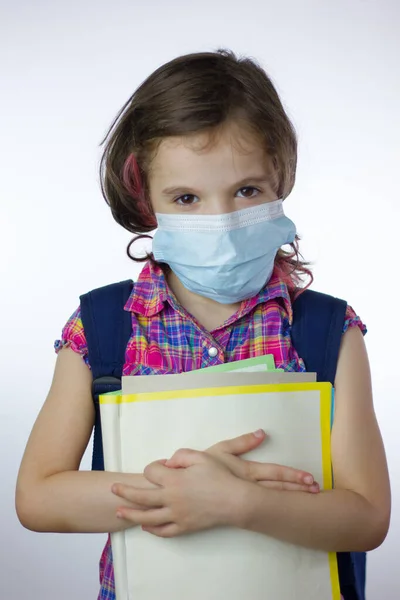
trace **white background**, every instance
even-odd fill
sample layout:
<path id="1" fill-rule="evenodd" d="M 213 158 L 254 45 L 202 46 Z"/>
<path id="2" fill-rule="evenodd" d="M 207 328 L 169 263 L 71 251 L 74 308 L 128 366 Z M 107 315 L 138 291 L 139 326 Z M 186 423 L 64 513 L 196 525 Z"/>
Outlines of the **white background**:
<path id="1" fill-rule="evenodd" d="M 98 589 L 97 563 L 104 536 L 37 534 L 24 530 L 17 521 L 13 509 L 15 477 L 29 431 L 48 390 L 55 358 L 51 346 L 84 291 L 104 284 L 137 275 L 137 268 L 124 254 L 130 235 L 114 223 L 98 189 L 97 165 L 100 154 L 99 143 L 114 115 L 144 78 L 159 65 L 182 53 L 226 47 L 258 58 L 275 81 L 300 135 L 298 180 L 294 192 L 284 205 L 303 237 L 303 254 L 314 262 L 315 288 L 347 299 L 370 327 L 367 341 L 373 372 L 376 409 L 387 449 L 393 488 L 393 519 L 387 542 L 369 556 L 369 600 L 396 600 L 399 596 L 400 471 L 398 437 L 399 406 L 398 363 L 398 262 L 399 196 L 398 188 L 400 80 L 400 4 L 395 0 L 248 0 L 239 2 L 174 0 L 14 1 L 1 0 L 0 181 L 1 223 L 0 247 L 1 301 L 0 317 L 1 391 L 0 597 L 9 600 L 95 600 Z"/>

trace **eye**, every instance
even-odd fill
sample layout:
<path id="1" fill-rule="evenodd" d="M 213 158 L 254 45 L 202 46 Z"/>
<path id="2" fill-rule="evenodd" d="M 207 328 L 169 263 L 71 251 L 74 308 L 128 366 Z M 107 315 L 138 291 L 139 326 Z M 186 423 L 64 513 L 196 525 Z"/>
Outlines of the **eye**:
<path id="1" fill-rule="evenodd" d="M 174 202 L 179 205 L 184 206 L 189 206 L 194 204 L 198 202 L 198 198 L 195 195 L 191 194 L 185 194 L 175 199 Z"/>
<path id="2" fill-rule="evenodd" d="M 252 186 L 245 186 L 247 187 L 243 187 L 238 190 L 237 195 L 242 194 L 242 196 L 240 197 L 247 198 L 253 198 L 257 196 L 261 192 L 259 189 Z"/>

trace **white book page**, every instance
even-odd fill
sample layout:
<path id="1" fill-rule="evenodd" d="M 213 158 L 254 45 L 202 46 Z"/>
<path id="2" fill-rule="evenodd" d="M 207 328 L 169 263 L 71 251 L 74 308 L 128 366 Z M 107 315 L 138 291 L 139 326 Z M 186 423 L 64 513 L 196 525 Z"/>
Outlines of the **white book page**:
<path id="1" fill-rule="evenodd" d="M 206 386 L 211 387 L 235 386 L 258 385 L 288 383 L 311 383 L 316 382 L 316 373 L 257 372 L 241 372 L 239 369 L 231 372 L 207 372 L 207 368 L 201 370 L 179 374 L 142 376 L 126 376 L 122 377 L 122 392 L 125 394 L 132 394 L 150 392 L 202 388 Z"/>
<path id="2" fill-rule="evenodd" d="M 127 573 L 120 585 L 117 600 L 242 600 L 248 598 L 255 600 L 320 600 L 337 599 L 332 594 L 329 560 L 326 553 L 296 547 L 256 533 L 227 528 L 208 531 L 166 540 L 144 532 L 139 528 L 133 528 L 123 533 L 114 534 L 113 542 L 122 536 L 125 542 Z M 122 470 L 128 472 L 142 472 L 145 466 L 155 460 L 171 456 L 178 447 L 204 449 L 217 442 L 262 427 L 270 436 L 268 442 L 251 454 L 251 459 L 288 465 L 310 471 L 322 486 L 321 432 L 319 390 L 282 393 L 229 394 L 205 397 L 183 397 L 172 400 L 154 400 L 146 402 L 128 402 L 120 405 L 121 415 L 121 452 Z"/>
<path id="3" fill-rule="evenodd" d="M 121 456 L 120 415 L 121 409 L 121 405 L 117 404 L 101 404 L 100 403 L 104 460 L 104 470 L 119 473 L 124 471 Z M 126 591 L 128 588 L 126 543 L 125 536 L 118 533 L 111 534 L 116 593 L 117 599 L 126 597 Z"/>

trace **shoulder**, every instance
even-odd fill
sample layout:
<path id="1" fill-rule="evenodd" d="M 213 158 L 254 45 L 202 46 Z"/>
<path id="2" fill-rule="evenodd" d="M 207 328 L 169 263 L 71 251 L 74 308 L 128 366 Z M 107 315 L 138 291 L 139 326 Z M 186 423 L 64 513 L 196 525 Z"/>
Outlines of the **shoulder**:
<path id="1" fill-rule="evenodd" d="M 353 327 L 358 327 L 364 336 L 367 332 L 367 327 L 351 306 L 347 305 L 343 327 L 343 333 L 346 333 L 350 329 L 355 328 Z"/>
<path id="2" fill-rule="evenodd" d="M 80 295 L 81 305 L 83 300 L 89 297 L 108 297 L 116 293 L 127 291 L 131 291 L 134 284 L 133 280 L 129 279 L 121 281 L 115 282 L 102 286 L 95 288 Z"/>
<path id="3" fill-rule="evenodd" d="M 61 349 L 68 347 L 76 353 L 81 355 L 88 365 L 88 353 L 87 342 L 82 320 L 80 305 L 72 314 L 67 321 L 62 329 L 61 337 L 55 341 L 54 346 L 56 353 L 59 353 Z"/>
<path id="4" fill-rule="evenodd" d="M 334 322 L 338 329 L 341 326 L 343 334 L 353 327 L 358 327 L 364 335 L 367 329 L 361 319 L 347 301 L 338 297 L 313 290 L 306 289 L 299 294 L 293 302 L 293 313 L 294 321 L 302 319 L 307 320 L 310 318 L 315 322 L 324 320 L 326 322 Z"/>
<path id="5" fill-rule="evenodd" d="M 133 280 L 126 280 L 99 287 L 85 293 L 80 296 L 80 305 L 67 321 L 62 330 L 61 338 L 57 340 L 54 345 L 57 353 L 64 347 L 69 347 L 76 353 L 80 354 L 89 367 L 88 352 L 88 336 L 93 329 L 98 330 L 99 323 L 101 323 L 106 337 L 113 333 L 117 320 L 112 317 L 114 312 L 116 318 L 123 309 L 129 297 L 132 290 L 133 284 Z"/>

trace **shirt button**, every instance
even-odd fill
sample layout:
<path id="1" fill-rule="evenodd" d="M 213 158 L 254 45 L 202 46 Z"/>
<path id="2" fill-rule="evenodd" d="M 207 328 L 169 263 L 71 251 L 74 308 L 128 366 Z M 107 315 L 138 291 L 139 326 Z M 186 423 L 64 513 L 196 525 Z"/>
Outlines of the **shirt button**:
<path id="1" fill-rule="evenodd" d="M 217 348 L 213 347 L 210 347 L 208 350 L 209 357 L 212 358 L 216 357 L 218 355 L 218 351 Z"/>

